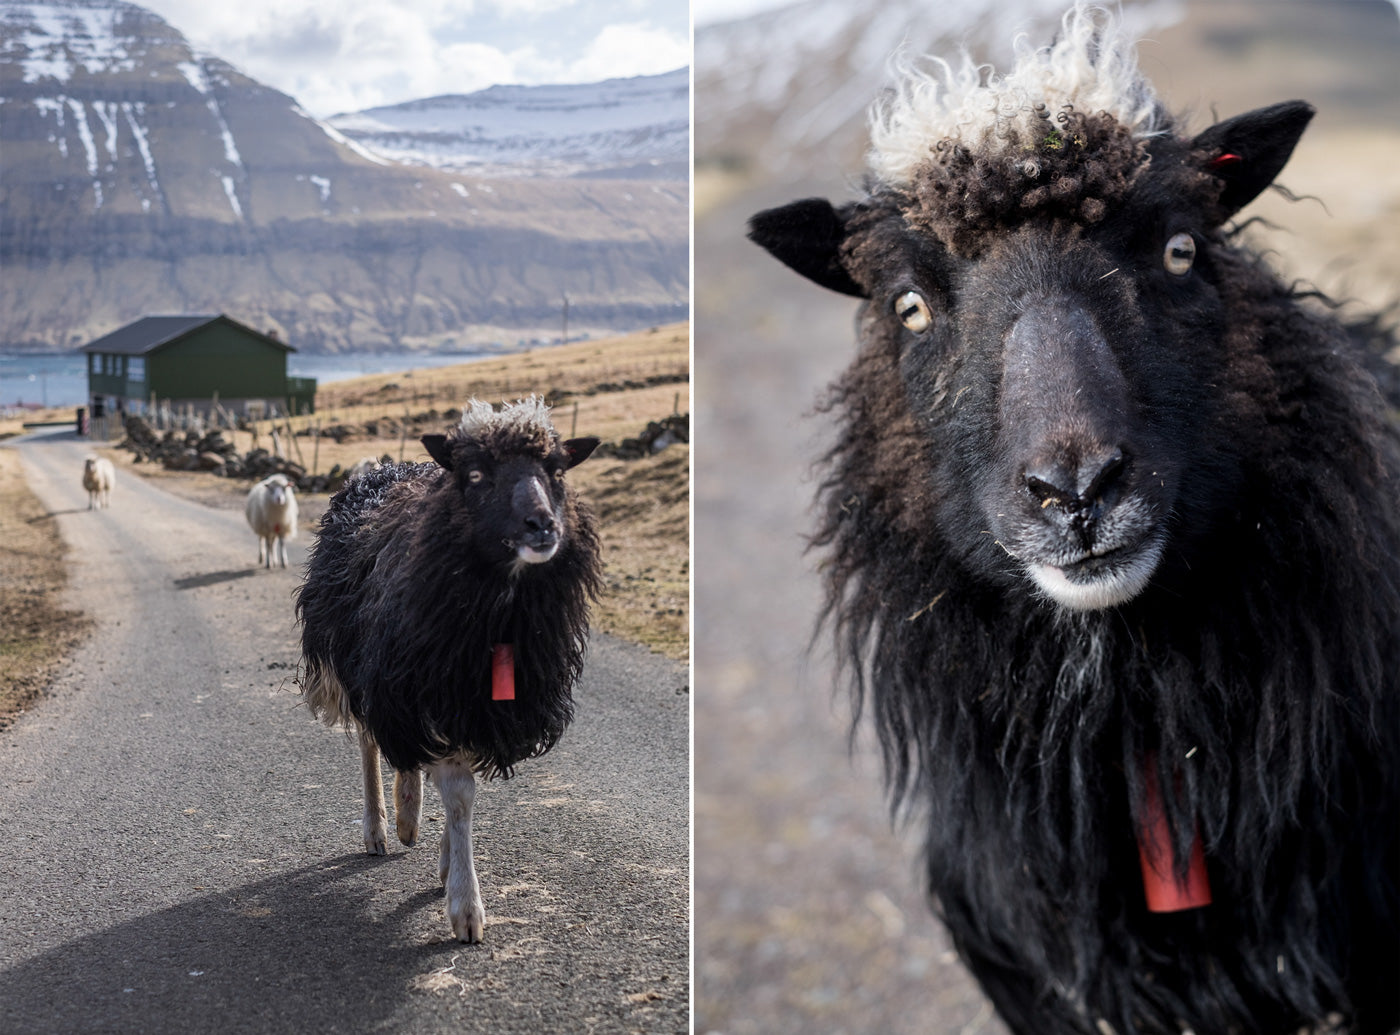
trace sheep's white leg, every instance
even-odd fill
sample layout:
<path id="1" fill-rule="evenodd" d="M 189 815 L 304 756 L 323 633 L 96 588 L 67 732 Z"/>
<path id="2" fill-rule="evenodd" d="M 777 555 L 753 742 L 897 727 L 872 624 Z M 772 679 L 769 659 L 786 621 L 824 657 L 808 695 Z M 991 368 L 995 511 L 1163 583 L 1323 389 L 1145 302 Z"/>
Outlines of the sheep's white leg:
<path id="1" fill-rule="evenodd" d="M 451 843 L 448 829 L 444 828 L 442 835 L 440 848 L 438 873 L 440 882 L 445 886 L 449 875 L 451 858 Z"/>
<path id="2" fill-rule="evenodd" d="M 396 771 L 394 785 L 396 829 L 400 841 L 405 845 L 411 847 L 417 843 L 419 832 L 423 799 L 423 775 L 421 769 L 415 769 L 410 772 Z"/>
<path id="3" fill-rule="evenodd" d="M 380 766 L 380 753 L 376 742 L 368 731 L 361 727 L 359 735 L 361 745 L 365 802 L 363 817 L 363 833 L 366 850 L 369 854 L 382 855 L 387 854 L 387 821 Z"/>
<path id="4" fill-rule="evenodd" d="M 267 547 L 267 540 L 260 535 L 258 540 L 259 546 L 258 563 L 264 566 L 268 566 L 265 561 L 265 554 Z"/>
<path id="5" fill-rule="evenodd" d="M 475 780 L 466 758 L 459 756 L 438 763 L 432 767 L 432 777 L 442 796 L 446 814 L 442 860 L 446 861 L 446 901 L 448 917 L 455 937 L 464 942 L 480 942 L 484 929 L 484 910 L 472 856 L 471 831 L 471 816 L 476 790 Z"/>

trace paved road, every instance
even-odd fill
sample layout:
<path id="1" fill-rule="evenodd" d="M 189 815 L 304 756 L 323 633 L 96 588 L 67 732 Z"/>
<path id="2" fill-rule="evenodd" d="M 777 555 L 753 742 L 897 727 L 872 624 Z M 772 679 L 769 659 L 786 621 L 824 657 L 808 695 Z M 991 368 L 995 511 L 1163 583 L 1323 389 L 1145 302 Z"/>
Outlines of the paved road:
<path id="1" fill-rule="evenodd" d="M 913 837 L 895 837 L 882 796 L 877 765 L 866 743 L 850 756 L 846 739 L 849 712 L 844 695 L 833 696 L 833 678 L 824 651 L 806 652 L 820 601 L 814 558 L 802 555 L 814 486 L 809 471 L 828 425 L 811 413 L 820 393 L 853 356 L 855 304 L 804 282 L 743 239 L 744 219 L 756 210 L 814 193 L 849 194 L 840 183 L 756 190 L 696 222 L 696 582 L 695 822 L 696 1026 L 697 1035 L 779 1035 L 785 1033 L 924 1035 L 1005 1033 L 922 901 Z"/>
<path id="2" fill-rule="evenodd" d="M 291 569 L 255 569 L 256 543 L 239 512 L 193 504 L 121 473 L 110 511 L 89 513 L 79 481 L 84 444 L 65 432 L 18 442 L 26 477 L 72 548 L 70 604 L 90 613 L 97 627 L 48 696 L 0 737 L 0 1030 L 7 1032 L 680 1032 L 688 1025 L 688 691 L 686 669 L 632 645 L 596 636 L 578 696 L 578 721 L 550 756 L 523 765 L 515 781 L 484 785 L 476 807 L 477 859 L 489 921 L 484 945 L 467 947 L 450 940 L 436 874 L 440 802 L 428 792 L 425 845 L 372 859 L 361 848 L 358 750 L 347 738 L 310 720 L 291 686 L 298 654 L 291 598 L 308 535 L 293 547 Z"/>

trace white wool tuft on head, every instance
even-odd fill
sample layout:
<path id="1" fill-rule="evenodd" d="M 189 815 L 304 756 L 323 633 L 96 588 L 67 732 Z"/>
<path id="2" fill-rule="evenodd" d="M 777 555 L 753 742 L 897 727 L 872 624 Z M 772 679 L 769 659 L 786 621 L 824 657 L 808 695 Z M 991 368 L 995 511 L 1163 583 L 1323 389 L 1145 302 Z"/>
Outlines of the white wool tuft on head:
<path id="1" fill-rule="evenodd" d="M 1061 36 L 1048 47 L 1034 48 L 1023 33 L 1014 41 L 1015 65 L 1011 72 L 1000 76 L 989 66 L 977 65 L 965 49 L 958 69 L 939 57 L 927 59 L 932 68 L 919 68 L 906 58 L 895 61 L 901 81 L 892 95 L 877 102 L 871 112 L 870 168 L 882 182 L 895 186 L 910 184 L 939 141 L 950 140 L 974 150 L 995 152 L 1009 148 L 1008 131 L 1015 123 L 1034 118 L 1038 106 L 1053 115 L 1068 107 L 1087 115 L 1107 111 L 1140 138 L 1162 133 L 1164 117 L 1153 90 L 1138 70 L 1135 44 L 1113 12 L 1079 1 L 1063 16 Z"/>
<path id="2" fill-rule="evenodd" d="M 464 432 L 469 433 L 486 426 L 515 426 L 524 431 L 539 429 L 552 433 L 554 429 L 550 420 L 550 409 L 541 396 L 532 395 L 526 399 L 506 404 L 497 412 L 490 403 L 475 398 L 469 399 L 463 407 L 460 426 Z"/>

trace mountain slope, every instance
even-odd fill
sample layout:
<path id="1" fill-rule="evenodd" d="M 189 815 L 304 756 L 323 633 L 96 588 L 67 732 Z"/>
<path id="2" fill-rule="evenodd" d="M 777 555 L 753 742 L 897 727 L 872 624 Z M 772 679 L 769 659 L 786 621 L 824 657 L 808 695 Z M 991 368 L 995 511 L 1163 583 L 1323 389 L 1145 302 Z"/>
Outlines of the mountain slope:
<path id="1" fill-rule="evenodd" d="M 300 349 L 366 349 L 511 341 L 555 328 L 563 293 L 569 297 L 571 327 L 581 330 L 624 329 L 684 316 L 688 291 L 687 192 L 684 183 L 498 178 L 395 165 L 311 118 L 288 96 L 251 79 L 215 56 L 196 54 L 177 31 L 152 13 L 122 0 L 0 0 L 0 346 L 57 347 L 80 344 L 129 320 L 154 312 L 223 311 L 255 326 L 275 328 Z"/>
<path id="2" fill-rule="evenodd" d="M 689 71 L 685 68 L 661 75 L 616 79 L 590 84 L 538 86 L 496 86 L 472 94 L 440 96 L 333 117 L 326 122 L 349 138 L 397 161 L 447 168 L 521 174 L 610 175 L 631 171 L 664 178 L 683 179 L 688 175 L 689 129 Z"/>

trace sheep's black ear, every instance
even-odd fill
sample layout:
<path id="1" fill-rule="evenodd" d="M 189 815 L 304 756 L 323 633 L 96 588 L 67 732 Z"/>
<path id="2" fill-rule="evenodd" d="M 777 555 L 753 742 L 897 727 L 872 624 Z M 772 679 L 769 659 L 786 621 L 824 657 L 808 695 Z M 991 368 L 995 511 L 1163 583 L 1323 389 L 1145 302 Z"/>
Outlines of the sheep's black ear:
<path id="1" fill-rule="evenodd" d="M 589 457 L 600 443 L 599 438 L 590 436 L 571 439 L 563 442 L 562 446 L 568 459 L 566 469 L 570 469 L 580 464 Z"/>
<path id="2" fill-rule="evenodd" d="M 750 219 L 748 237 L 790 268 L 818 284 L 838 292 L 859 297 L 867 297 L 867 292 L 854 281 L 841 263 L 839 252 L 846 235 L 844 218 L 850 207 L 838 211 L 826 199 L 810 198 L 758 213 Z"/>
<path id="3" fill-rule="evenodd" d="M 1289 101 L 1258 109 L 1239 115 L 1206 129 L 1192 141 L 1192 151 L 1206 153 L 1206 170 L 1226 183 L 1220 201 L 1227 219 L 1240 210 L 1271 184 L 1288 160 L 1304 130 L 1315 113 L 1313 106 L 1303 101 Z"/>
<path id="4" fill-rule="evenodd" d="M 432 459 L 441 466 L 449 471 L 453 469 L 453 465 L 451 452 L 447 445 L 447 436 L 442 434 L 430 434 L 422 436 L 420 440 Z"/>

